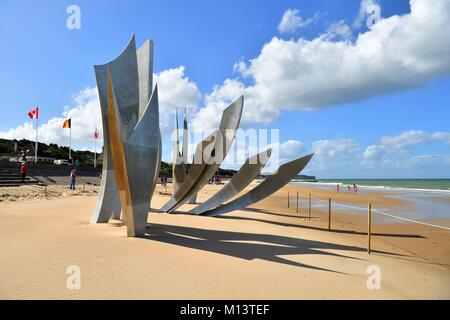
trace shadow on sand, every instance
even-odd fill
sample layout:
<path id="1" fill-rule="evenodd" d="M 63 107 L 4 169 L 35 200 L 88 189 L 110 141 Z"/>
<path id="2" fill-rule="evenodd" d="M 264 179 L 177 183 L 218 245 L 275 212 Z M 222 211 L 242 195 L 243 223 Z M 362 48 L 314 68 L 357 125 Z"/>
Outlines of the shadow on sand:
<path id="1" fill-rule="evenodd" d="M 330 231 L 326 228 L 317 227 L 313 226 L 308 226 L 300 224 L 296 224 L 256 218 L 236 216 L 234 215 L 224 215 L 216 218 L 223 219 L 230 219 L 255 221 L 260 222 L 272 224 L 280 226 L 289 227 L 293 227 L 309 229 L 321 231 L 325 231 L 337 233 L 357 235 L 367 235 L 367 232 L 362 232 L 350 230 L 343 230 L 333 229 Z M 283 217 L 294 218 L 300 218 L 304 219 L 308 217 L 305 216 L 281 214 L 254 208 L 246 208 L 241 210 L 251 212 L 252 212 Z M 374 236 L 396 237 L 401 238 L 410 238 L 425 239 L 426 237 L 420 235 L 414 234 L 383 233 L 375 232 L 370 233 Z"/>
<path id="2" fill-rule="evenodd" d="M 180 226 L 150 223 L 146 226 L 148 234 L 145 238 L 152 240 L 195 249 L 222 254 L 248 260 L 259 259 L 283 264 L 293 266 L 330 272 L 341 273 L 337 271 L 322 268 L 304 264 L 280 257 L 280 256 L 287 255 L 318 254 L 323 255 L 341 257 L 352 259 L 361 260 L 357 258 L 341 254 L 323 251 L 324 250 L 343 250 L 353 252 L 364 252 L 366 249 L 353 246 L 349 246 L 324 242 L 301 239 L 275 235 L 211 230 Z M 381 254 L 386 252 L 377 251 Z"/>

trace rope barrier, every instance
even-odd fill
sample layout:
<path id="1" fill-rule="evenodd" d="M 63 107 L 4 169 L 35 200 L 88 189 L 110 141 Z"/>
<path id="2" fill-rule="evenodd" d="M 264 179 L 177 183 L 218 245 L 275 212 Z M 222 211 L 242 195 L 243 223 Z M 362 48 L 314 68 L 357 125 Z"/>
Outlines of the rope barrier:
<path id="1" fill-rule="evenodd" d="M 386 216 L 397 219 L 427 226 L 439 228 L 447 230 L 450 230 L 450 227 L 440 226 L 441 225 L 432 224 L 415 220 L 410 219 L 390 214 L 374 209 L 372 209 L 373 212 Z M 333 201 L 333 204 L 335 204 L 339 206 L 357 210 L 361 210 L 366 211 L 366 210 L 367 209 L 358 207 L 347 205 L 342 204 L 338 202 Z M 312 199 L 320 201 L 327 201 L 325 200 L 312 197 L 311 196 Z"/>

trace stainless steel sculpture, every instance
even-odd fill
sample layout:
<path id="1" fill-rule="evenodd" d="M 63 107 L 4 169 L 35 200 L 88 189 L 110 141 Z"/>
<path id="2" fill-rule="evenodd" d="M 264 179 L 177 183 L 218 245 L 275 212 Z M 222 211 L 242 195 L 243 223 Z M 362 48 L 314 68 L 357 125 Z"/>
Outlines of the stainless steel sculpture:
<path id="1" fill-rule="evenodd" d="M 151 200 L 159 173 L 162 150 L 162 144 L 159 126 L 159 107 L 157 85 L 153 91 L 153 44 L 150 39 L 136 51 L 135 38 L 134 34 L 125 50 L 115 59 L 108 63 L 94 66 L 102 115 L 104 146 L 103 173 L 100 194 L 92 219 L 93 223 L 107 223 L 113 214 L 118 220 L 122 211 L 122 218 L 127 227 L 127 236 L 141 236 L 145 234 Z M 241 120 L 244 100 L 242 95 L 223 111 L 219 129 L 197 145 L 191 169 L 186 173 L 188 148 L 186 109 L 184 113 L 183 145 L 181 155 L 178 134 L 174 148 L 173 176 L 174 180 L 174 195 L 160 211 L 172 212 L 185 203 L 195 201 L 196 195 L 217 171 L 228 152 L 234 139 Z M 242 191 L 258 174 L 270 156 L 270 148 L 264 157 L 262 153 L 247 160 L 238 172 L 225 187 L 203 204 L 191 210 L 190 213 L 215 216 L 246 207 L 268 196 L 286 184 L 307 165 L 311 158 L 312 154 L 282 165 L 277 172 L 246 194 L 224 205 L 219 206 Z M 178 113 L 176 119 L 176 128 L 178 131 Z"/>
<path id="2" fill-rule="evenodd" d="M 220 132 L 216 131 L 210 135 L 197 145 L 192 164 L 188 174 L 185 179 L 181 187 L 177 192 L 166 205 L 159 210 L 166 212 L 165 207 L 169 205 L 176 205 L 178 200 L 177 201 L 175 197 L 185 192 L 189 191 L 189 187 L 192 187 L 199 178 L 207 165 L 205 161 L 201 161 L 205 157 L 209 162 L 211 157 L 210 154 L 211 150 L 213 150 L 215 141 Z"/>
<path id="3" fill-rule="evenodd" d="M 120 218 L 121 209 L 124 222 L 128 224 L 128 236 L 141 235 L 146 226 L 142 224 L 143 215 L 136 212 L 141 212 L 140 206 L 146 206 L 140 202 L 150 202 L 150 198 L 153 193 L 159 172 L 161 152 L 161 138 L 159 128 L 159 117 L 157 92 L 152 94 L 153 84 L 153 42 L 149 39 L 136 51 L 135 36 L 133 35 L 125 50 L 115 59 L 108 63 L 94 66 L 97 83 L 102 114 L 104 147 L 104 154 L 101 188 L 96 208 L 91 219 L 92 223 L 107 223 L 113 214 L 116 219 Z M 130 215 L 130 203 L 120 200 L 125 197 L 119 196 L 118 189 L 119 179 L 123 179 L 124 173 L 131 185 L 129 188 L 133 196 L 146 197 L 146 200 L 134 199 L 131 206 L 134 215 Z M 149 173 L 145 181 L 140 182 L 135 172 L 137 170 L 142 174 Z M 121 163 L 120 149 L 127 153 L 125 164 Z M 134 189 L 140 183 L 141 189 L 146 187 L 147 191 L 137 194 Z M 126 168 L 127 172 L 117 172 L 117 165 L 122 171 Z M 124 192 L 123 180 L 120 191 Z M 113 127 L 118 132 L 111 132 Z M 116 141 L 118 133 L 120 140 Z M 110 112 L 115 112 L 113 117 Z"/>
<path id="4" fill-rule="evenodd" d="M 154 188 L 154 176 L 159 166 L 158 161 L 160 144 L 159 121 L 158 92 L 156 86 L 147 106 L 143 111 L 135 127 L 125 126 L 118 108 L 118 103 L 115 97 L 109 66 L 107 69 L 108 91 L 108 116 L 111 147 L 118 191 L 127 228 L 127 236 L 145 236 L 149 207 Z"/>
<path id="5" fill-rule="evenodd" d="M 239 170 L 225 186 L 205 202 L 189 211 L 189 213 L 196 214 L 201 214 L 224 203 L 229 199 L 236 195 L 243 190 L 255 179 L 267 162 L 271 154 L 271 148 L 252 157 L 248 158 Z"/>
<path id="6" fill-rule="evenodd" d="M 276 174 L 270 176 L 252 190 L 240 197 L 226 204 L 212 210 L 203 213 L 203 215 L 212 216 L 217 216 L 236 210 L 242 209 L 259 201 L 269 196 L 284 186 L 307 165 L 314 154 L 311 154 L 292 161 L 280 166 Z"/>
<path id="7" fill-rule="evenodd" d="M 215 135 L 214 145 L 209 154 L 200 158 L 196 158 L 183 184 L 178 191 L 160 210 L 166 212 L 172 212 L 197 194 L 200 189 L 206 184 L 219 168 L 221 163 L 224 159 L 233 141 L 241 119 L 244 99 L 242 95 L 223 111 L 221 121 L 218 132 Z"/>
<path id="8" fill-rule="evenodd" d="M 107 64 L 94 66 L 102 116 L 104 149 L 103 152 L 103 166 L 100 192 L 96 207 L 93 213 L 91 223 L 107 223 L 113 214 L 116 219 L 120 218 L 121 209 L 119 197 L 118 197 L 110 146 L 110 137 L 108 120 L 107 101 L 107 84 L 106 69 L 109 64 L 112 73 L 117 75 L 122 74 L 123 78 L 119 77 L 116 83 L 117 87 L 121 86 L 120 92 L 124 92 L 123 88 L 127 86 L 126 82 L 121 83 L 119 79 L 134 79 L 135 68 L 125 68 L 133 59 L 137 61 L 136 54 L 135 37 L 133 35 L 124 51 L 118 57 Z M 131 118 L 132 114 L 137 114 L 139 109 L 136 96 L 138 95 L 136 87 L 128 87 L 126 91 L 131 91 L 129 95 L 132 99 L 130 108 L 125 102 L 120 105 L 124 107 L 121 111 L 124 115 L 125 120 Z M 118 99 L 121 103 L 124 99 L 123 94 L 119 94 Z M 128 85 L 132 84 L 129 81 Z"/>

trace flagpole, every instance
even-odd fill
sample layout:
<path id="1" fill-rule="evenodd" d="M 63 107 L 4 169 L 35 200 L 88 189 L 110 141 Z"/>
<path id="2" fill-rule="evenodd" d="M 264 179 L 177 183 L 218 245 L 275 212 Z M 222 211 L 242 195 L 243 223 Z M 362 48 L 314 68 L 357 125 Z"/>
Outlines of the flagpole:
<path id="1" fill-rule="evenodd" d="M 96 168 L 96 144 L 97 138 L 95 138 L 95 132 L 94 135 L 94 168 Z"/>
<path id="2" fill-rule="evenodd" d="M 70 124 L 69 131 L 70 129 L 69 140 L 69 159 L 71 159 L 71 129 L 72 127 L 71 122 L 71 118 L 70 120 Z"/>
<path id="3" fill-rule="evenodd" d="M 38 146 L 38 115 L 36 115 L 36 132 L 35 149 L 35 163 L 37 163 Z"/>

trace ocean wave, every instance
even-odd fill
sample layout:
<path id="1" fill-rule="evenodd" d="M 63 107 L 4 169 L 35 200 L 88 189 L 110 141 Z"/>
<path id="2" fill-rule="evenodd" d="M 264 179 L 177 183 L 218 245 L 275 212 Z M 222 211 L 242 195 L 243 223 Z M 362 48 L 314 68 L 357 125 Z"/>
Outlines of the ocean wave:
<path id="1" fill-rule="evenodd" d="M 398 187 L 384 186 L 362 185 L 357 184 L 358 189 L 371 190 L 381 191 L 406 192 L 429 193 L 442 194 L 446 194 L 450 195 L 450 189 L 428 189 L 418 188 Z M 313 186 L 333 187 L 335 188 L 337 184 L 341 187 L 345 187 L 343 190 L 349 185 L 352 186 L 351 184 L 347 184 L 339 182 L 312 182 L 298 181 L 292 180 L 291 183 L 302 185 Z"/>

